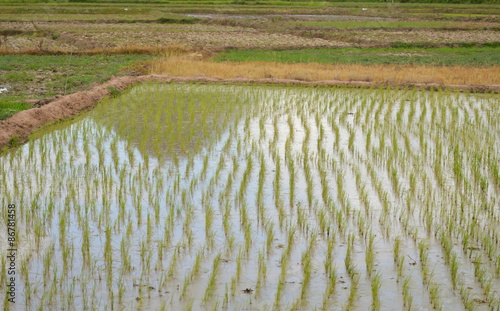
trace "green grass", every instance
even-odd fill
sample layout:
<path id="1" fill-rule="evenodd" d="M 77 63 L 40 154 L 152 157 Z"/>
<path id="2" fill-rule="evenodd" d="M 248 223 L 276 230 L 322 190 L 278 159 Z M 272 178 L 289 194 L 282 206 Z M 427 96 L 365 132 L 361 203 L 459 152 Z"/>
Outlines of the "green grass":
<path id="1" fill-rule="evenodd" d="M 454 65 L 465 66 L 496 66 L 500 65 L 500 48 L 496 47 L 474 47 L 468 48 L 464 47 L 456 48 L 449 47 L 437 48 L 402 48 L 362 48 L 320 49 L 284 50 L 230 50 L 217 56 L 214 60 L 219 61 L 241 62 L 244 61 L 265 61 L 287 63 L 305 63 L 312 62 L 332 64 L 360 64 L 364 65 L 385 64 L 404 64 L 450 66 Z"/>
<path id="2" fill-rule="evenodd" d="M 345 29 L 346 28 L 367 28 L 371 29 L 390 28 L 417 28 L 430 29 L 453 28 L 474 28 L 475 26 L 471 23 L 439 21 L 293 21 L 286 24 L 290 26 L 309 27 L 332 27 Z"/>
<path id="3" fill-rule="evenodd" d="M 107 80 L 113 75 L 118 75 L 132 70 L 127 68 L 138 62 L 150 60 L 152 56 L 138 55 L 102 55 L 88 56 L 54 55 L 35 56 L 31 55 L 2 55 L 0 59 L 0 85 L 10 85 L 9 92 L 0 94 L 0 119 L 4 119 L 16 112 L 29 108 L 25 101 L 29 99 L 39 99 L 60 94 L 67 94 L 88 88 L 92 83 L 101 83 Z"/>
<path id="4" fill-rule="evenodd" d="M 210 4 L 245 5 L 256 4 L 254 5 L 277 4 L 303 4 L 317 3 L 323 5 L 326 3 L 375 3 L 380 1 L 378 0 L 341 0 L 327 1 L 315 0 L 311 1 L 297 0 L 282 1 L 270 0 L 56 0 L 52 3 L 95 3 L 118 4 L 131 4 L 129 3 L 140 4 L 158 3 L 167 4 L 174 3 L 185 4 L 189 4 L 193 3 L 198 4 Z M 399 0 L 395 3 L 408 4 L 430 4 L 437 3 L 453 5 L 460 4 L 496 4 L 497 0 Z M 0 3 L 44 3 L 44 0 L 0 0 Z"/>
<path id="5" fill-rule="evenodd" d="M 20 111 L 25 110 L 30 108 L 30 105 L 26 103 L 20 102 L 6 102 L 0 101 L 0 120 L 3 120 L 8 118 L 14 114 Z"/>

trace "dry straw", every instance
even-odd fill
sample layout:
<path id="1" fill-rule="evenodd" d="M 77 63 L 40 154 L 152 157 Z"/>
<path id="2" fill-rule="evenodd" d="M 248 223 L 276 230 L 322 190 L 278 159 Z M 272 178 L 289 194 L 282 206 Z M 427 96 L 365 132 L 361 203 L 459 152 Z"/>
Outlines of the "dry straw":
<path id="1" fill-rule="evenodd" d="M 165 58 L 152 62 L 149 74 L 164 74 L 181 77 L 191 77 L 195 76 L 220 78 L 221 79 L 247 78 L 254 79 L 268 78 L 283 79 L 292 79 L 306 81 L 336 80 L 345 81 L 362 81 L 395 84 L 420 83 L 436 83 L 448 85 L 485 85 L 500 84 L 500 66 L 483 68 L 479 67 L 439 66 L 391 65 L 373 65 L 369 66 L 359 65 L 341 65 L 312 63 L 304 64 L 290 64 L 271 62 L 226 62 L 220 63 L 199 59 L 199 54 L 195 53 L 180 56 L 169 53 Z"/>

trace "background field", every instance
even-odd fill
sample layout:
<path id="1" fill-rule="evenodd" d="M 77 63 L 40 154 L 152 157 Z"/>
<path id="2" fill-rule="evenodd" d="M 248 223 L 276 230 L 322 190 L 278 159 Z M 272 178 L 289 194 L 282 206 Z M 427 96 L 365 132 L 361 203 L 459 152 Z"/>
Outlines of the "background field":
<path id="1" fill-rule="evenodd" d="M 458 66 L 460 72 L 465 72 L 471 67 L 492 68 L 499 67 L 500 43 L 500 5 L 479 3 L 469 4 L 435 3 L 330 2 L 266 1 L 257 2 L 233 1 L 178 1 L 122 2 L 114 1 L 95 3 L 56 2 L 47 4 L 29 0 L 30 5 L 1 1 L 0 6 L 0 55 L 0 86 L 7 90 L 0 93 L 0 118 L 4 118 L 19 110 L 27 108 L 27 101 L 83 89 L 117 74 L 142 73 L 172 73 L 175 68 L 165 68 L 167 51 L 170 57 L 172 50 L 185 54 L 187 60 L 229 63 L 256 61 L 287 63 L 319 63 L 337 65 L 366 65 L 366 74 L 359 76 L 364 80 L 374 80 L 370 66 L 384 65 L 435 66 Z M 438 73 L 435 77 L 421 77 L 418 81 L 445 83 Z M 133 69 L 126 69 L 134 63 L 147 61 L 152 63 L 136 65 Z M 214 76 L 215 72 L 203 71 L 203 75 Z M 164 71 L 150 71 L 153 67 Z"/>

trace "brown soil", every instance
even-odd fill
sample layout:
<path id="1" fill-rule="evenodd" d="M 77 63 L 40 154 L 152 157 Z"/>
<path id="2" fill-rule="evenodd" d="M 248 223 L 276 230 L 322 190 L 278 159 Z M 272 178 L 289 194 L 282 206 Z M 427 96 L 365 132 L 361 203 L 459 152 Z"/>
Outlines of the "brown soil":
<path id="1" fill-rule="evenodd" d="M 246 78 L 226 79 L 221 79 L 205 77 L 174 77 L 162 75 L 145 75 L 141 76 L 132 76 L 116 77 L 105 83 L 94 87 L 90 90 L 78 92 L 69 95 L 43 100 L 34 104 L 39 107 L 19 112 L 6 120 L 0 121 L 0 148 L 8 148 L 26 141 L 29 135 L 42 127 L 60 120 L 67 119 L 93 107 L 105 97 L 110 94 L 110 89 L 122 90 L 134 84 L 150 81 L 167 83 L 172 82 L 198 82 L 221 83 L 252 83 L 298 85 L 310 85 L 333 86 L 338 85 L 358 87 L 368 87 L 382 85 L 381 83 L 360 81 L 339 81 L 335 80 L 315 81 L 305 81 L 286 79 L 250 79 Z M 441 85 L 434 83 L 426 84 L 412 84 L 406 85 L 423 89 L 435 89 L 443 87 L 460 91 L 489 92 L 500 92 L 500 85 L 477 86 L 459 85 Z"/>
<path id="2" fill-rule="evenodd" d="M 205 47 L 274 48 L 297 47 L 339 47 L 349 45 L 343 42 L 318 38 L 308 38 L 288 33 L 270 33 L 262 29 L 255 29 L 250 27 L 198 24 L 191 24 L 111 23 L 74 21 L 58 22 L 0 22 L 0 29 L 17 35 L 0 35 L 0 50 L 9 51 L 37 50 L 56 51 L 86 51 L 96 49 L 120 48 L 133 46 L 150 47 L 162 47 L 170 45 L 181 45 L 195 47 Z"/>

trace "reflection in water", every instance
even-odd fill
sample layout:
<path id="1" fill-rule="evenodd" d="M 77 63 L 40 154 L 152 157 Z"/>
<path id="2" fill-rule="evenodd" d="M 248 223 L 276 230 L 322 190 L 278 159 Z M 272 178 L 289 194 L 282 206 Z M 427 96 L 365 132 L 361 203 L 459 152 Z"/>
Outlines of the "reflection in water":
<path id="1" fill-rule="evenodd" d="M 152 155 L 158 158 L 177 156 L 184 156 L 190 153 L 196 153 L 211 144 L 226 130 L 229 123 L 242 116 L 242 109 L 244 103 L 242 89 L 239 93 L 230 87 L 162 85 L 147 84 L 134 88 L 125 95 L 117 98 L 104 101 L 92 114 L 92 118 L 98 124 L 115 131 L 120 138 L 139 148 L 142 153 Z"/>

